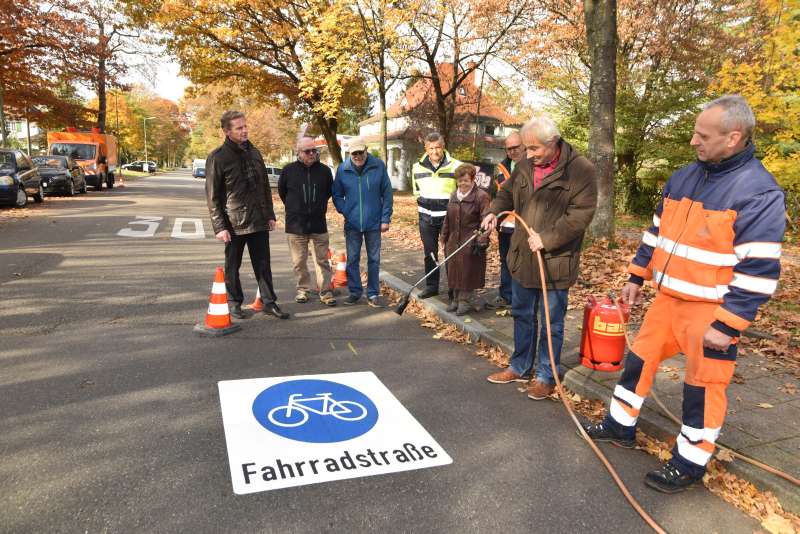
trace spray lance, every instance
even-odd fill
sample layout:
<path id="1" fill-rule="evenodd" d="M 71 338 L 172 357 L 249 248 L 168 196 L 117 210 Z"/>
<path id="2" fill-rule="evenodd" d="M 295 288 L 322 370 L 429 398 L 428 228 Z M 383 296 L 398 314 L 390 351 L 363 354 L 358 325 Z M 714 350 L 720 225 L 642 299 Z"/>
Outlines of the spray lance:
<path id="1" fill-rule="evenodd" d="M 434 273 L 443 265 L 473 241 L 486 233 L 476 229 L 471 236 L 454 251 L 449 255 L 447 256 L 430 271 L 428 272 L 413 285 L 401 299 L 394 311 L 399 315 L 402 315 L 409 303 L 412 291 L 421 283 Z"/>

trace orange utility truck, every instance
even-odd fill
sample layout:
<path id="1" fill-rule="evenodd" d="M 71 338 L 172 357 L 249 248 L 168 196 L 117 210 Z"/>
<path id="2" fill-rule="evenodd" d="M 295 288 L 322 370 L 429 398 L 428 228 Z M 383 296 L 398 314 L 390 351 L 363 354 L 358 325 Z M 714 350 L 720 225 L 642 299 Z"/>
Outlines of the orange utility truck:
<path id="1" fill-rule="evenodd" d="M 91 185 L 98 191 L 102 189 L 104 183 L 108 189 L 113 188 L 118 165 L 118 153 L 116 136 L 100 133 L 99 128 L 94 128 L 89 132 L 78 131 L 74 128 L 68 128 L 62 132 L 48 132 L 48 155 L 68 156 L 75 160 L 84 170 L 87 184 Z"/>

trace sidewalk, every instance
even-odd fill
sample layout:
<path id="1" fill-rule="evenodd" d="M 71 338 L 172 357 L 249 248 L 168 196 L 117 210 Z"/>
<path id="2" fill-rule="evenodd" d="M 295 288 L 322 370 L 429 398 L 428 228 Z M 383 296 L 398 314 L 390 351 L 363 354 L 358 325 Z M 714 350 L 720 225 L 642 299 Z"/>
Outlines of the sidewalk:
<path id="1" fill-rule="evenodd" d="M 734 381 L 728 388 L 728 414 L 718 442 L 726 446 L 796 477 L 800 477 L 800 392 L 800 381 L 790 373 L 770 371 L 762 357 L 750 354 L 739 356 Z M 567 312 L 564 344 L 561 362 L 565 376 L 564 382 L 567 387 L 585 397 L 603 400 L 606 404 L 621 373 L 607 373 L 590 370 L 580 365 L 579 350 L 583 309 L 575 309 Z M 499 316 L 491 309 L 461 317 L 446 311 L 446 277 L 442 276 L 443 289 L 439 297 L 421 301 L 423 305 L 446 322 L 454 324 L 474 338 L 499 347 L 510 354 L 513 350 L 513 317 Z M 381 281 L 404 294 L 423 274 L 421 251 L 404 250 L 388 238 L 384 238 L 381 261 Z M 726 465 L 730 471 L 752 482 L 760 489 L 773 492 L 787 511 L 800 514 L 800 492 L 790 483 L 739 460 Z M 660 368 L 654 384 L 654 389 L 662 401 L 676 416 L 680 417 L 685 358 L 681 355 L 665 362 Z M 661 439 L 675 438 L 677 425 L 655 412 L 657 408 L 649 398 L 641 411 L 640 426 L 646 433 Z M 338 247 L 342 237 L 334 230 L 331 237 Z M 491 288 L 484 297 L 490 302 L 497 292 Z"/>

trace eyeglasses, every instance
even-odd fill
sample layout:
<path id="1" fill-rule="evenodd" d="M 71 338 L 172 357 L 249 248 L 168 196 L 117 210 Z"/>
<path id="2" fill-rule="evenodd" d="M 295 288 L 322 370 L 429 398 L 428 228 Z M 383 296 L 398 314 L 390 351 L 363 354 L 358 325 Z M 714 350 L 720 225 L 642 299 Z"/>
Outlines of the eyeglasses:
<path id="1" fill-rule="evenodd" d="M 318 149 L 316 148 L 312 148 L 310 149 L 306 149 L 301 151 L 302 153 L 310 155 L 311 154 L 316 154 L 318 153 Z"/>
<path id="2" fill-rule="evenodd" d="M 365 153 L 364 149 L 359 151 L 355 151 L 351 152 L 351 156 L 358 157 L 360 157 L 364 155 Z"/>
<path id="3" fill-rule="evenodd" d="M 510 147 L 506 147 L 505 151 L 513 151 L 522 148 L 522 145 L 517 145 Z"/>

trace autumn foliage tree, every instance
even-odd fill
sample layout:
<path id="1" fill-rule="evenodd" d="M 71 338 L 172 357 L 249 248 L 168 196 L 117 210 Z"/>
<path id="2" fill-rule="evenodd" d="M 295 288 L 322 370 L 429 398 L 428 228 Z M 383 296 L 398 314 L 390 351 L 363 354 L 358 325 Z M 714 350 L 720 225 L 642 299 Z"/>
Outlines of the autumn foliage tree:
<path id="1" fill-rule="evenodd" d="M 643 214 L 651 212 L 659 196 L 660 185 L 675 168 L 691 160 L 695 156 L 688 144 L 698 107 L 708 98 L 707 88 L 726 58 L 749 58 L 759 43 L 764 21 L 760 2 L 756 0 L 617 0 L 618 16 L 616 135 L 617 201 L 626 211 Z M 583 4 L 564 0 L 546 0 L 539 6 L 537 28 L 520 46 L 516 64 L 530 75 L 552 98 L 554 112 L 559 115 L 567 133 L 585 144 L 588 119 L 588 97 L 591 63 L 584 22 Z"/>
<path id="2" fill-rule="evenodd" d="M 433 91 L 437 127 L 447 146 L 454 124 L 457 94 L 460 88 L 492 56 L 509 54 L 527 31 L 529 21 L 526 16 L 533 3 L 529 0 L 510 2 L 499 0 L 413 0 L 406 8 L 415 14 L 404 28 L 405 35 L 403 41 L 409 56 L 424 67 L 415 73 L 415 78 L 429 78 Z M 441 63 L 451 63 L 451 68 L 439 69 Z"/>
<path id="3" fill-rule="evenodd" d="M 358 35 L 357 20 L 349 4 L 338 0 L 303 0 L 290 2 L 271 0 L 150 0 L 149 11 L 160 28 L 169 33 L 165 41 L 170 51 L 176 55 L 185 74 L 197 85 L 236 84 L 244 94 L 284 110 L 287 114 L 312 118 L 326 140 L 332 158 L 337 163 L 341 161 L 341 151 L 336 139 L 340 110 L 353 100 L 366 98 L 359 62 L 354 61 L 363 45 Z"/>
<path id="4" fill-rule="evenodd" d="M 710 88 L 711 94 L 738 93 L 745 97 L 753 108 L 757 121 L 755 136 L 757 149 L 763 156 L 763 163 L 776 177 L 781 185 L 790 192 L 789 208 L 795 218 L 800 217 L 800 96 L 800 70 L 797 66 L 800 61 L 800 3 L 796 0 L 764 0 L 770 27 L 760 47 L 749 61 L 726 60 Z"/>
<path id="5" fill-rule="evenodd" d="M 81 81 L 94 91 L 97 96 L 96 103 L 96 125 L 102 133 L 106 131 L 108 108 L 107 93 L 111 88 L 124 88 L 122 80 L 129 70 L 128 60 L 144 51 L 139 42 L 140 32 L 134 29 L 123 9 L 123 5 L 116 0 L 76 0 L 69 5 L 69 15 L 80 24 L 79 55 L 72 64 L 72 72 L 77 80 Z"/>
<path id="6" fill-rule="evenodd" d="M 212 85 L 199 90 L 195 88 L 192 95 L 184 100 L 183 107 L 186 113 L 192 117 L 193 125 L 191 143 L 188 149 L 188 157 L 204 159 L 223 142 L 223 136 L 220 126 L 220 118 L 227 109 L 236 109 L 243 112 L 248 120 L 249 139 L 262 153 L 267 161 L 279 161 L 284 159 L 294 145 L 299 126 L 294 120 L 281 116 L 281 112 L 277 108 L 261 103 L 256 99 L 242 95 L 238 90 L 218 85 Z"/>
<path id="7" fill-rule="evenodd" d="M 5 129 L 6 115 L 32 120 L 56 122 L 59 116 L 79 114 L 82 106 L 73 99 L 63 97 L 64 91 L 60 91 L 66 84 L 66 68 L 75 57 L 74 39 L 78 32 L 78 26 L 63 16 L 59 10 L 60 2 L 0 0 L 0 129 L 4 146 L 7 134 Z"/>

